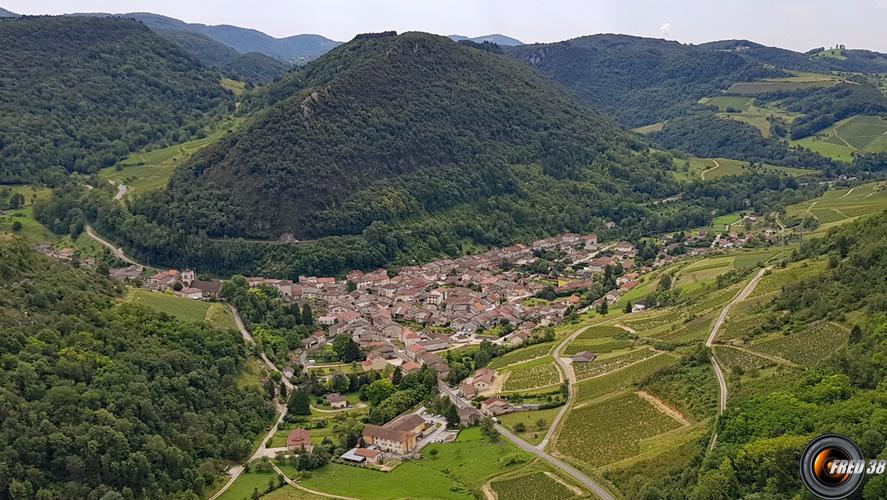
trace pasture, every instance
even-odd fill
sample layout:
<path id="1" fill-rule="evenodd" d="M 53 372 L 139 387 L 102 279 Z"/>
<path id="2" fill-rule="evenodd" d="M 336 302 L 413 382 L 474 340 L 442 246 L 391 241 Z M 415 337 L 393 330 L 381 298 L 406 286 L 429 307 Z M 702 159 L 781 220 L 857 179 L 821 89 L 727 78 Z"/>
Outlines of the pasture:
<path id="1" fill-rule="evenodd" d="M 887 208 L 887 190 L 884 183 L 877 182 L 857 186 L 852 188 L 845 188 L 828 191 L 821 196 L 808 201 L 786 207 L 786 211 L 788 215 L 800 217 L 811 216 L 820 221 L 820 226 L 815 230 L 805 234 L 804 238 L 823 236 L 829 228 L 846 223 L 859 217 L 879 213 Z"/>
<path id="2" fill-rule="evenodd" d="M 243 473 L 232 485 L 225 493 L 220 496 L 218 500 L 247 500 L 252 499 L 254 490 L 258 490 L 260 493 L 266 491 L 270 482 L 276 481 L 277 473 L 273 471 L 265 472 L 252 471 Z"/>
<path id="3" fill-rule="evenodd" d="M 211 144 L 215 143 L 227 134 L 228 130 L 236 128 L 241 120 L 230 120 L 220 124 L 218 129 L 210 133 L 206 137 L 163 148 L 133 153 L 115 166 L 106 168 L 99 171 L 99 176 L 116 184 L 125 184 L 127 188 L 127 196 L 133 196 L 156 190 L 165 188 L 175 169 L 189 159 L 196 153 Z"/>
<path id="4" fill-rule="evenodd" d="M 549 428 L 552 421 L 561 408 L 557 407 L 543 410 L 516 412 L 499 416 L 499 421 L 520 437 L 531 444 L 535 445 L 541 442 Z M 525 428 L 525 432 L 516 432 L 515 427 L 518 423 L 522 423 Z"/>
<path id="5" fill-rule="evenodd" d="M 791 142 L 794 145 L 804 147 L 839 161 L 852 162 L 854 152 L 861 151 L 876 153 L 887 152 L 887 119 L 878 116 L 862 115 L 856 115 L 840 121 L 812 136 Z"/>
<path id="6" fill-rule="evenodd" d="M 233 316 L 228 308 L 221 304 L 183 298 L 171 294 L 146 290 L 138 288 L 130 288 L 124 299 L 125 302 L 141 305 L 151 309 L 171 315 L 183 321 L 200 322 L 205 321 L 220 328 L 236 329 Z"/>
<path id="7" fill-rule="evenodd" d="M 413 498 L 472 499 L 479 495 L 483 483 L 495 476 L 514 470 L 530 460 L 531 456 L 504 439 L 492 444 L 480 431 L 478 427 L 463 429 L 455 442 L 444 444 L 431 444 L 423 452 L 424 459 L 404 463 L 388 473 L 333 463 L 314 471 L 301 482 L 304 486 L 328 493 L 365 499 Z M 437 450 L 433 456 L 430 450 Z M 484 453 L 477 453 L 480 448 Z"/>

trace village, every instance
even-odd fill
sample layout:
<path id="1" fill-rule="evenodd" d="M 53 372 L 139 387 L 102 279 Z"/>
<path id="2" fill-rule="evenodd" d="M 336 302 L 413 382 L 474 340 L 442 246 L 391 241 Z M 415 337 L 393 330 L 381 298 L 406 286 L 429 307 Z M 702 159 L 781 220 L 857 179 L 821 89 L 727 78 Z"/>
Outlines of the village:
<path id="1" fill-rule="evenodd" d="M 307 304 L 318 314 L 314 319 L 315 331 L 301 340 L 301 347 L 290 353 L 289 364 L 278 367 L 288 377 L 297 365 L 309 370 L 329 365 L 314 359 L 322 356 L 336 337 L 347 336 L 358 345 L 365 358 L 356 365 L 363 372 L 412 374 L 427 366 L 437 375 L 439 392 L 449 397 L 456 407 L 460 426 L 469 426 L 510 413 L 540 409 L 539 402 L 516 404 L 499 396 L 502 377 L 493 369 L 482 367 L 460 381 L 453 381 L 445 353 L 488 342 L 507 350 L 534 343 L 541 329 L 560 324 L 568 314 L 614 303 L 643 282 L 645 274 L 684 258 L 755 244 L 768 245 L 776 242 L 777 231 L 767 225 L 750 234 L 699 231 L 649 238 L 636 244 L 625 241 L 601 243 L 596 235 L 566 234 L 471 255 L 390 270 L 351 271 L 342 278 L 301 276 L 294 280 L 247 276 L 248 287 L 273 289 L 284 303 Z M 403 460 L 419 457 L 425 444 L 451 441 L 457 437 L 445 419 L 422 406 L 381 425 L 365 424 L 358 444 L 337 458 L 342 462 L 385 469 Z M 199 279 L 195 270 L 166 270 L 150 273 L 140 264 L 109 269 L 110 277 L 148 290 L 193 300 L 218 301 L 223 281 Z M 309 429 L 297 427 L 287 431 L 286 446 L 269 447 L 267 451 L 283 455 L 311 452 L 315 444 Z M 354 405 L 337 391 L 323 395 L 323 404 L 332 411 L 349 411 Z M 37 251 L 61 260 L 73 260 L 73 251 L 39 247 Z M 594 352 L 573 353 L 572 363 L 591 363 L 596 359 Z M 740 220 L 746 227 L 763 224 L 758 217 L 747 215 Z M 648 306 L 642 298 L 631 305 L 631 311 L 643 310 Z"/>

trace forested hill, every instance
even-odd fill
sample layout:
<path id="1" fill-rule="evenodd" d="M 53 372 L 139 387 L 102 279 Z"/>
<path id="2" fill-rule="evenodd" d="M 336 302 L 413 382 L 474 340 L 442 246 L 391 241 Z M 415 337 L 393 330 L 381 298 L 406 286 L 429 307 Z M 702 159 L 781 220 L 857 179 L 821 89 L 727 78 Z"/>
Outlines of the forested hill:
<path id="1" fill-rule="evenodd" d="M 712 50 L 732 52 L 751 62 L 762 64 L 769 64 L 780 68 L 803 71 L 823 72 L 842 71 L 874 74 L 887 72 L 887 54 L 861 49 L 833 49 L 817 48 L 803 53 L 781 48 L 767 46 L 747 40 L 723 40 L 700 44 L 699 47 Z"/>
<path id="2" fill-rule="evenodd" d="M 557 43 L 527 45 L 504 48 L 506 53 L 528 64 L 575 93 L 584 101 L 615 117 L 628 126 L 637 127 L 680 115 L 703 97 L 729 87 L 732 83 L 767 76 L 772 73 L 758 64 L 752 64 L 736 53 L 699 48 L 670 41 L 622 35 L 593 35 Z"/>
<path id="3" fill-rule="evenodd" d="M 219 75 L 207 70 L 181 49 L 133 20 L 86 17 L 22 17 L 0 19 L 0 178 L 0 182 L 23 182 L 57 179 L 72 171 L 91 172 L 112 164 L 131 151 L 152 143 L 181 142 L 197 134 L 206 113 L 226 103 L 230 96 L 219 84 Z"/>
<path id="4" fill-rule="evenodd" d="M 590 198 L 576 203 L 583 206 L 608 199 L 637 202 L 676 192 L 678 186 L 661 165 L 648 156 L 646 143 L 589 109 L 525 65 L 507 57 L 456 43 L 444 37 L 419 33 L 364 35 L 338 48 L 267 89 L 245 107 L 261 108 L 251 125 L 205 151 L 173 179 L 169 191 L 144 201 L 134 209 L 165 225 L 199 228 L 212 235 L 276 238 L 284 232 L 306 237 L 361 233 L 372 221 L 395 222 L 434 214 L 463 203 L 482 203 L 504 194 L 523 201 L 536 194 L 522 191 L 519 184 L 531 178 L 513 171 L 511 165 L 538 164 L 550 187 L 557 181 L 574 182 L 572 195 Z M 495 210 L 489 205 L 482 205 L 480 211 Z"/>
<path id="5" fill-rule="evenodd" d="M 0 498 L 197 498 L 205 495 L 229 460 L 242 460 L 252 450 L 252 443 L 274 416 L 273 408 L 257 390 L 237 388 L 237 378 L 246 361 L 245 348 L 236 331 L 223 331 L 201 324 L 185 322 L 131 305 L 114 305 L 120 286 L 92 271 L 80 270 L 37 254 L 23 241 L 0 233 L 0 356 L 3 360 L 0 387 Z"/>

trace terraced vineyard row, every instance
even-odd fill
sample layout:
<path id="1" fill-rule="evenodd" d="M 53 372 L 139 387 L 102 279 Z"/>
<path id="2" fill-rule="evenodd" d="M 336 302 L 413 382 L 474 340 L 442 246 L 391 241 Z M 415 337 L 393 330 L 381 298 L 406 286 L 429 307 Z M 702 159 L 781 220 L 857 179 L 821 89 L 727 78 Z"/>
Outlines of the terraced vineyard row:
<path id="1" fill-rule="evenodd" d="M 669 353 L 663 353 L 616 372 L 580 382 L 574 386 L 577 390 L 576 401 L 581 402 L 591 400 L 609 393 L 614 392 L 634 386 L 659 369 L 674 365 L 678 360 Z"/>
<path id="2" fill-rule="evenodd" d="M 575 492 L 544 472 L 538 472 L 504 480 L 493 481 L 490 486 L 496 494 L 499 500 L 556 500 L 577 497 Z"/>
<path id="3" fill-rule="evenodd" d="M 553 363 L 553 359 L 548 362 L 543 364 L 530 363 L 525 368 L 518 364 L 516 368 L 508 370 L 509 375 L 503 387 L 503 391 L 522 391 L 535 388 L 548 386 L 559 383 L 560 377 L 559 372 Z"/>
<path id="4" fill-rule="evenodd" d="M 630 392 L 594 404 L 574 409 L 570 412 L 557 440 L 558 449 L 563 453 L 590 467 L 597 467 L 621 460 L 637 454 L 639 450 L 639 441 L 671 430 L 681 426 L 678 422 L 661 412 L 650 403 L 638 397 L 635 393 Z"/>
<path id="5" fill-rule="evenodd" d="M 726 346 L 714 346 L 713 349 L 718 360 L 722 367 L 729 372 L 738 369 L 746 370 L 763 368 L 775 365 L 775 363 L 759 356 L 734 348 Z"/>
<path id="6" fill-rule="evenodd" d="M 828 356 L 839 346 L 845 344 L 848 338 L 847 332 L 832 323 L 826 322 L 821 322 L 799 333 L 778 337 L 750 345 L 750 349 L 778 356 L 803 366 L 811 366 Z"/>
<path id="7" fill-rule="evenodd" d="M 601 375 L 649 358 L 658 354 L 649 348 L 640 349 L 621 355 L 593 361 L 594 362 L 575 364 L 573 367 L 578 380 L 582 380 Z"/>
<path id="8" fill-rule="evenodd" d="M 488 367 L 493 369 L 497 369 L 508 365 L 522 362 L 546 355 L 554 347 L 554 342 L 546 342 L 515 350 L 499 357 L 493 359 Z"/>

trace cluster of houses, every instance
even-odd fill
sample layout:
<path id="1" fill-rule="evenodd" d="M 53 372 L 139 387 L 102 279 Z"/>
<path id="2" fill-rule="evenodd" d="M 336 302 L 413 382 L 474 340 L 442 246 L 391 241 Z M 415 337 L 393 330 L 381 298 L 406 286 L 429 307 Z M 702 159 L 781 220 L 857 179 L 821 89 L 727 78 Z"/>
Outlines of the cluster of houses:
<path id="1" fill-rule="evenodd" d="M 74 259 L 76 254 L 76 250 L 72 248 L 64 248 L 56 250 L 49 243 L 42 243 L 36 245 L 34 248 L 37 252 L 51 258 L 68 262 L 72 262 Z M 80 266 L 88 268 L 96 268 L 96 260 L 93 258 L 84 258 L 80 260 Z"/>

